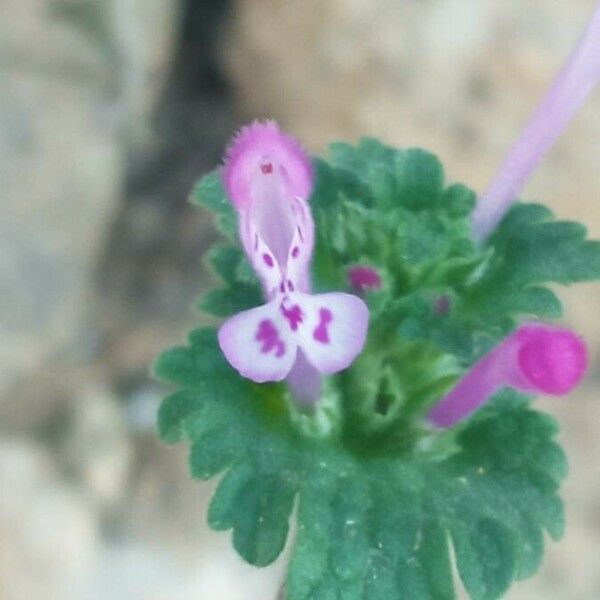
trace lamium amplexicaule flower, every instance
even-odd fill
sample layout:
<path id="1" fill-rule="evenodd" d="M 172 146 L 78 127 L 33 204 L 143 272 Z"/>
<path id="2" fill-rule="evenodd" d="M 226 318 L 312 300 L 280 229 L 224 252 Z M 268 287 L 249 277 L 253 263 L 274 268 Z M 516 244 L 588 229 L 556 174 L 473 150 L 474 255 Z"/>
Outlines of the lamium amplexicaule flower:
<path id="1" fill-rule="evenodd" d="M 313 187 L 313 171 L 309 158 L 295 141 L 282 133 L 272 121 L 264 124 L 256 123 L 242 130 L 233 143 L 228 153 L 223 174 L 225 186 L 238 214 L 240 240 L 251 264 L 262 283 L 267 304 L 238 314 L 226 321 L 219 330 L 219 343 L 227 359 L 240 374 L 256 382 L 279 381 L 287 377 L 303 402 L 318 400 L 306 390 L 318 391 L 320 387 L 309 383 L 321 374 L 331 374 L 347 368 L 363 347 L 367 333 L 368 309 L 360 298 L 346 293 L 311 294 L 310 266 L 314 242 L 314 225 L 308 201 Z"/>
<path id="2" fill-rule="evenodd" d="M 233 529 L 234 548 L 251 564 L 262 566 L 273 562 L 285 546 L 292 509 L 298 497 L 297 533 L 285 585 L 287 600 L 455 598 L 452 561 L 472 599 L 500 598 L 513 581 L 533 575 L 542 560 L 544 530 L 556 539 L 563 534 L 563 511 L 557 490 L 566 473 L 564 454 L 554 439 L 558 428 L 551 418 L 531 407 L 533 395 L 567 395 L 583 380 L 589 361 L 582 337 L 547 320 L 561 317 L 561 305 L 547 285 L 600 279 L 600 242 L 587 240 L 582 225 L 557 221 L 545 206 L 517 202 L 521 189 L 600 78 L 600 6 L 579 44 L 481 199 L 462 184 L 446 185 L 439 160 L 423 149 L 394 149 L 368 137 L 355 146 L 333 143 L 330 159 L 313 159 L 273 121 L 255 122 L 239 130 L 226 153 L 223 167 L 202 179 L 194 198 L 215 213 L 228 242 L 213 249 L 209 261 L 226 286 L 208 293 L 200 305 L 207 313 L 226 318 L 218 328 L 202 328 L 191 334 L 189 346 L 167 350 L 155 364 L 156 375 L 184 388 L 164 399 L 159 416 L 160 435 L 169 443 L 186 439 L 192 444 L 190 463 L 193 476 L 206 479 L 226 470 L 209 509 L 209 523 L 216 529 Z"/>

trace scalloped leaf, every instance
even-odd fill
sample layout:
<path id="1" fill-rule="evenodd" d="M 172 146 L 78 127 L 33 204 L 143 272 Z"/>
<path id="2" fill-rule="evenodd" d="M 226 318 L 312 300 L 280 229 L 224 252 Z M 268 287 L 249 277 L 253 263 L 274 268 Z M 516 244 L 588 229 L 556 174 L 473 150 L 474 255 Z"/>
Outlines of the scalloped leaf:
<path id="1" fill-rule="evenodd" d="M 234 287 L 212 289 L 205 293 L 200 299 L 197 306 L 200 310 L 212 315 L 220 317 L 227 317 L 242 311 L 259 306 L 264 303 L 259 285 L 238 282 Z"/>
<path id="2" fill-rule="evenodd" d="M 543 549 L 542 529 L 548 527 L 554 535 L 556 524 L 562 520 L 562 506 L 555 494 L 557 480 L 541 495 L 535 477 L 530 481 L 521 473 L 544 474 L 536 463 L 530 464 L 527 455 L 512 453 L 510 466 L 496 455 L 501 447 L 506 454 L 525 432 L 531 445 L 549 444 L 548 437 L 554 434 L 547 417 L 529 410 L 524 403 L 513 406 L 499 398 L 495 407 L 471 423 L 459 438 L 460 451 L 446 460 L 430 466 L 385 458 L 359 463 L 359 471 L 351 472 L 350 484 L 340 482 L 340 466 L 334 461 L 328 475 L 319 471 L 316 480 L 306 479 L 300 492 L 299 532 L 288 578 L 288 595 L 295 600 L 326 598 L 327 589 L 343 589 L 347 580 L 360 589 L 357 598 L 454 598 L 447 535 L 454 546 L 459 574 L 473 599 L 499 598 L 516 578 L 530 575 L 539 565 Z M 492 443 L 479 444 L 488 435 L 488 427 L 502 418 L 505 426 Z M 365 499 L 360 487 L 362 478 L 370 483 L 370 495 Z M 345 548 L 344 531 L 359 548 Z M 339 506 L 335 490 L 344 488 L 344 500 Z M 504 466 L 501 472 L 491 469 L 498 461 Z M 346 563 L 350 551 L 358 560 Z M 358 512 L 347 512 L 355 501 Z M 555 462 L 546 465 L 556 475 Z"/>
<path id="3" fill-rule="evenodd" d="M 518 204 L 513 207 L 490 240 L 490 244 L 495 250 L 497 260 L 485 279 L 483 283 L 492 280 L 496 287 L 501 283 L 513 285 L 535 284 L 552 282 L 566 284 L 600 278 L 600 241 L 585 240 L 586 228 L 578 223 L 552 220 L 552 213 L 545 207 L 533 204 Z"/>
<path id="4" fill-rule="evenodd" d="M 209 251 L 207 255 L 207 261 L 214 271 L 228 284 L 235 284 L 237 277 L 237 272 L 241 264 L 244 260 L 244 256 L 242 250 L 237 246 L 222 244 L 215 244 Z"/>
<path id="5" fill-rule="evenodd" d="M 555 492 L 566 471 L 564 455 L 553 439 L 558 429 L 551 418 L 529 409 L 525 399 L 506 391 L 468 423 L 455 439 L 455 450 L 446 451 L 446 457 L 429 460 L 427 454 L 359 455 L 337 442 L 298 438 L 289 421 L 281 386 L 256 386 L 234 374 L 219 353 L 215 331 L 203 328 L 191 336 L 191 347 L 169 350 L 157 362 L 162 378 L 188 385 L 193 381 L 181 367 L 182 349 L 205 371 L 212 364 L 213 377 L 204 376 L 201 389 L 180 391 L 166 398 L 159 413 L 159 430 L 166 442 L 188 439 L 191 443 L 190 466 L 193 476 L 204 479 L 226 470 L 209 508 L 209 524 L 217 530 L 233 529 L 233 545 L 244 559 L 260 567 L 272 563 L 285 545 L 294 498 L 299 495 L 298 533 L 288 574 L 287 595 L 288 600 L 326 600 L 329 596 L 365 599 L 389 597 L 453 599 L 454 594 L 448 542 L 453 545 L 459 573 L 473 600 L 490 600 L 501 596 L 513 580 L 531 575 L 538 568 L 543 550 L 543 529 L 558 537 L 562 532 L 562 505 Z"/>
<path id="6" fill-rule="evenodd" d="M 202 178 L 195 187 L 191 195 L 190 200 L 193 204 L 207 208 L 217 216 L 217 225 L 219 229 L 228 239 L 233 240 L 237 239 L 237 222 L 234 210 L 227 196 L 221 180 L 220 171 L 218 169 L 202 177 Z"/>
<path id="7" fill-rule="evenodd" d="M 419 210 L 430 206 L 439 201 L 442 195 L 444 186 L 444 173 L 442 165 L 438 158 L 430 152 L 417 148 L 411 148 L 397 152 L 394 167 L 399 198 L 402 203 L 411 208 Z"/>
<path id="8" fill-rule="evenodd" d="M 379 270 L 385 284 L 364 296 L 371 309 L 370 335 L 364 352 L 348 371 L 327 381 L 328 392 L 340 402 L 325 417 L 332 420 L 329 437 L 315 437 L 323 414 L 301 414 L 293 407 L 283 384 L 257 385 L 239 377 L 221 355 L 213 328 L 191 332 L 188 345 L 167 350 L 154 364 L 155 375 L 184 389 L 166 397 L 159 412 L 158 429 L 164 442 L 189 441 L 191 475 L 201 479 L 222 475 L 208 512 L 209 525 L 217 530 L 232 530 L 233 545 L 245 560 L 260 567 L 273 562 L 285 546 L 293 505 L 297 505 L 298 531 L 288 572 L 286 600 L 455 599 L 451 559 L 454 555 L 457 570 L 472 600 L 493 600 L 502 596 L 513 581 L 533 575 L 542 560 L 545 532 L 557 540 L 564 531 L 563 505 L 556 492 L 567 471 L 565 455 L 555 440 L 557 426 L 551 418 L 528 408 L 528 399 L 506 390 L 456 430 L 439 436 L 422 427 L 422 414 L 474 361 L 514 328 L 518 316 L 556 318 L 562 313 L 559 299 L 544 285 L 594 279 L 600 277 L 600 244 L 585 239 L 585 229 L 578 224 L 555 221 L 551 212 L 541 205 L 519 204 L 511 210 L 485 248 L 477 248 L 470 239 L 469 218 L 476 195 L 462 183 L 445 186 L 443 168 L 435 156 L 421 149 L 393 149 L 369 137 L 356 144 L 333 143 L 328 160 L 315 159 L 316 184 L 311 201 L 318 236 L 312 265 L 316 290 L 348 290 L 347 269 L 354 264 L 367 264 Z M 225 286 L 204 296 L 199 307 L 213 315 L 226 316 L 263 303 L 260 286 L 236 241 L 235 213 L 227 200 L 217 171 L 202 178 L 191 199 L 216 214 L 219 227 L 232 243 L 213 248 L 208 259 Z"/>

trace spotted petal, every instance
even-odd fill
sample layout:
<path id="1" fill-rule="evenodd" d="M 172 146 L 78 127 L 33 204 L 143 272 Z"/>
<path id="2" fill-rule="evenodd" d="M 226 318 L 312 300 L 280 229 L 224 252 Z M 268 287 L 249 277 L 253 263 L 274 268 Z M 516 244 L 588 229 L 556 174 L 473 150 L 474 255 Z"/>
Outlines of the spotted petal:
<path id="1" fill-rule="evenodd" d="M 338 372 L 348 367 L 361 351 L 366 340 L 369 313 L 366 304 L 357 296 L 341 293 L 328 293 L 319 295 L 309 295 L 299 294 L 299 303 L 305 316 L 305 320 L 298 332 L 299 344 L 307 359 L 318 371 L 325 374 Z"/>
<path id="2" fill-rule="evenodd" d="M 287 376 L 296 358 L 297 344 L 280 312 L 278 302 L 274 301 L 265 305 L 239 313 L 226 321 L 220 328 L 218 334 L 219 345 L 228 361 L 241 375 L 259 383 L 270 381 L 281 381 Z"/>
<path id="3" fill-rule="evenodd" d="M 264 294 L 267 299 L 272 299 L 277 293 L 282 277 L 282 269 L 275 255 L 271 250 L 248 217 L 247 213 L 240 214 L 240 234 L 247 254 L 250 260 L 252 266 L 262 282 Z"/>
<path id="4" fill-rule="evenodd" d="M 292 204 L 292 208 L 295 219 L 295 230 L 289 250 L 285 265 L 285 270 L 287 279 L 295 284 L 299 291 L 306 293 L 310 292 L 310 265 L 314 243 L 314 224 L 308 204 L 302 198 L 294 198 Z"/>

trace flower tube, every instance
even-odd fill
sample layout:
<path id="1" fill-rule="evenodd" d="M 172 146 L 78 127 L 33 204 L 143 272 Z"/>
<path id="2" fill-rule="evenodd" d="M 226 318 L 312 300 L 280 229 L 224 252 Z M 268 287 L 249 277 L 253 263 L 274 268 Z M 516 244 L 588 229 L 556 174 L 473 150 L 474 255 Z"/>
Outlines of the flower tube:
<path id="1" fill-rule="evenodd" d="M 489 187 L 480 199 L 474 210 L 472 218 L 472 233 L 477 242 L 483 242 L 495 229 L 519 194 L 523 186 L 549 150 L 582 105 L 600 79 L 600 5 L 599 3 L 586 31 L 577 47 L 543 99 L 531 120 L 507 156 Z"/>
<path id="2" fill-rule="evenodd" d="M 540 393 L 558 396 L 566 394 L 579 384 L 587 368 L 587 352 L 583 341 L 569 330 L 536 323 L 529 323 L 521 326 L 473 366 L 470 370 L 456 385 L 429 413 L 428 419 L 432 425 L 442 428 L 450 427 L 463 420 L 480 407 L 499 390 L 504 387 L 510 387 L 525 393 Z"/>
<path id="3" fill-rule="evenodd" d="M 314 224 L 307 200 L 312 192 L 313 174 L 309 158 L 296 141 L 282 133 L 274 122 L 253 124 L 241 130 L 228 151 L 223 172 L 224 184 L 238 215 L 240 239 L 250 263 L 262 282 L 266 304 L 240 313 L 227 320 L 219 329 L 218 336 L 220 346 L 229 363 L 243 376 L 257 382 L 289 380 L 292 391 L 296 391 L 302 401 L 313 400 L 319 395 L 318 375 L 337 372 L 348 367 L 364 346 L 368 325 L 368 310 L 364 302 L 355 295 L 340 293 L 310 294 L 310 266 L 314 242 Z"/>

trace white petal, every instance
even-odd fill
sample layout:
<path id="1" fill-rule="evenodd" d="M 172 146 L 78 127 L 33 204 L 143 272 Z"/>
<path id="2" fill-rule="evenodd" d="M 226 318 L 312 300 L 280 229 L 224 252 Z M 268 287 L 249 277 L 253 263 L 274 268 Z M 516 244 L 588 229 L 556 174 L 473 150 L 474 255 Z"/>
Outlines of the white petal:
<path id="1" fill-rule="evenodd" d="M 259 277 L 263 285 L 263 289 L 267 299 L 273 298 L 276 294 L 282 281 L 281 267 L 274 254 L 260 235 L 246 212 L 240 212 L 240 235 L 247 255 L 253 268 Z"/>
<path id="2" fill-rule="evenodd" d="M 294 286 L 300 291 L 306 293 L 310 293 L 310 265 L 314 243 L 314 225 L 308 204 L 299 198 L 295 198 L 292 205 L 293 211 L 296 221 L 295 229 L 287 258 L 285 271 L 287 280 L 286 283 L 287 289 L 294 292 Z M 293 287 L 290 289 L 290 281 Z"/>

